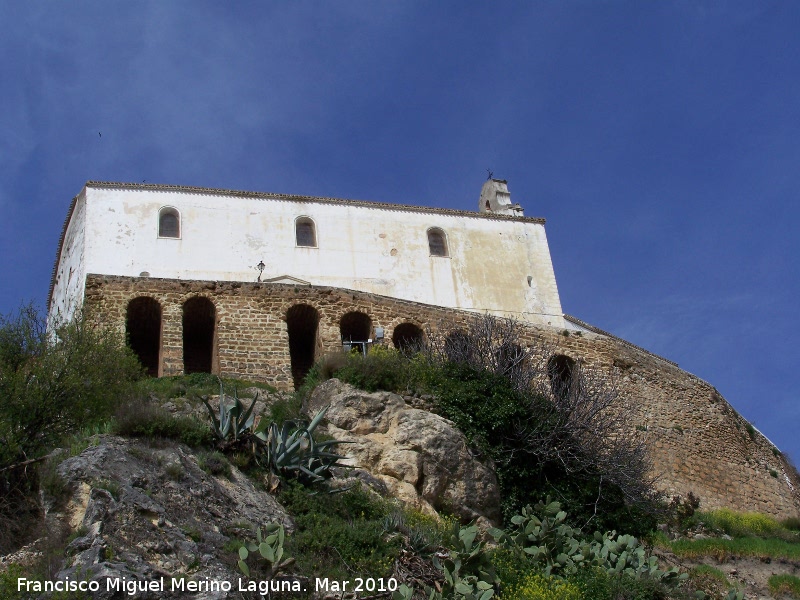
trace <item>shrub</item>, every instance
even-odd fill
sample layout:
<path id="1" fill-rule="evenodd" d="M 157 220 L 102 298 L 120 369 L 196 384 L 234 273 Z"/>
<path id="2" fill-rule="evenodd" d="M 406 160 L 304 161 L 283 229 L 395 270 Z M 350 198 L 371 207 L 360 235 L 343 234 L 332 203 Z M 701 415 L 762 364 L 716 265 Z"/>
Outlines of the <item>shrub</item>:
<path id="1" fill-rule="evenodd" d="M 583 595 L 579 586 L 562 579 L 537 573 L 525 575 L 520 583 L 511 587 L 500 595 L 500 600 L 582 600 Z"/>
<path id="2" fill-rule="evenodd" d="M 800 532 L 800 516 L 796 517 L 790 517 L 785 519 L 781 521 L 781 525 L 787 530 L 796 531 Z"/>
<path id="3" fill-rule="evenodd" d="M 165 438 L 184 443 L 192 447 L 209 446 L 213 441 L 213 435 L 208 425 L 192 417 L 176 416 L 159 406 L 147 400 L 137 401 L 131 400 L 119 406 L 114 416 L 113 432 L 118 435 L 133 437 L 142 437 L 151 439 Z"/>
<path id="4" fill-rule="evenodd" d="M 45 333 L 42 317 L 31 306 L 22 308 L 16 317 L 0 317 L 0 395 L 3 399 L 0 412 L 0 465 L 5 466 L 22 459 L 40 457 L 62 440 L 64 436 L 82 427 L 102 421 L 111 415 L 120 398 L 126 396 L 142 372 L 137 360 L 117 332 L 91 322 L 80 316 L 54 330 L 52 340 Z"/>
<path id="5" fill-rule="evenodd" d="M 758 536 L 766 536 L 774 533 L 781 528 L 779 524 L 774 518 L 763 514 L 752 512 L 738 512 L 724 508 L 704 513 L 702 518 L 711 527 L 721 530 L 727 534 L 735 537 Z"/>
<path id="6" fill-rule="evenodd" d="M 396 537 L 386 539 L 383 527 L 383 520 L 393 508 L 359 487 L 334 495 L 310 495 L 301 485 L 289 482 L 282 490 L 279 497 L 280 502 L 292 514 L 297 527 L 295 533 L 286 539 L 286 552 L 296 557 L 298 573 L 323 573 L 332 578 L 349 579 L 352 572 L 368 574 L 375 578 L 390 575 L 392 565 L 400 550 L 400 540 Z"/>
<path id="7" fill-rule="evenodd" d="M 800 578 L 792 575 L 784 574 L 782 575 L 772 575 L 767 582 L 770 590 L 773 594 L 785 594 L 791 597 L 800 599 Z"/>
<path id="8" fill-rule="evenodd" d="M 198 466 L 207 473 L 217 476 L 221 475 L 227 478 L 231 478 L 232 472 L 231 466 L 224 454 L 214 450 L 214 452 L 202 452 L 198 454 Z"/>
<path id="9" fill-rule="evenodd" d="M 351 355 L 346 366 L 335 373 L 337 377 L 362 389 L 423 392 L 435 396 L 435 410 L 455 423 L 474 447 L 494 461 L 503 499 L 503 513 L 506 519 L 547 493 L 561 498 L 569 508 L 573 524 L 620 530 L 642 536 L 654 528 L 660 505 L 653 484 L 647 448 L 633 426 L 628 427 L 632 409 L 621 401 L 611 376 L 572 365 L 569 385 L 541 384 L 553 375 L 549 348 L 523 348 L 516 323 L 489 316 L 476 316 L 464 330 L 443 324 L 438 335 L 429 334 L 427 344 L 411 357 L 386 348 L 375 348 L 365 357 Z"/>
<path id="10" fill-rule="evenodd" d="M 34 307 L 29 305 L 21 308 L 16 315 L 0 316 L 0 455 L 0 529 L 10 533 L 0 538 L 0 554 L 22 540 L 15 531 L 21 534 L 26 530 L 24 515 L 30 515 L 31 498 L 37 491 L 35 469 L 25 469 L 23 463 L 40 459 L 72 433 L 108 419 L 120 398 L 127 396 L 134 382 L 141 374 L 141 367 L 117 331 L 92 322 L 79 315 L 70 322 L 54 328 L 49 336 L 45 330 L 44 319 Z"/>
<path id="11" fill-rule="evenodd" d="M 399 351 L 383 346 L 372 346 L 366 356 L 355 353 L 348 355 L 347 364 L 335 371 L 336 377 L 361 389 L 372 392 L 377 390 L 402 391 L 407 389 L 410 381 L 410 362 L 406 356 Z"/>

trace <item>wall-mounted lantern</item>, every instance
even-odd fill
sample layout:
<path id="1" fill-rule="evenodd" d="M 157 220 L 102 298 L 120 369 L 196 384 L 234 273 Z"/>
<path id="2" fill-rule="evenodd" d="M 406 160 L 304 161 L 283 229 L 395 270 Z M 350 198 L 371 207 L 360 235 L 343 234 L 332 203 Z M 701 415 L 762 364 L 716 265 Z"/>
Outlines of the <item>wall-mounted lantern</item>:
<path id="1" fill-rule="evenodd" d="M 256 281 L 260 282 L 263 271 L 266 265 L 264 263 L 262 259 L 256 266 L 256 267 L 259 271 L 259 275 Z"/>

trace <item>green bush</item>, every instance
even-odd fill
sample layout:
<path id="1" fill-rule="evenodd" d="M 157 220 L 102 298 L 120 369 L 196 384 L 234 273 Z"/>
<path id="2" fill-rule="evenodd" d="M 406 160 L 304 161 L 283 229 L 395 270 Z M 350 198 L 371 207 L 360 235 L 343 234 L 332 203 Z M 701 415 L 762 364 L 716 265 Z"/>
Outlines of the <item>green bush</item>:
<path id="1" fill-rule="evenodd" d="M 137 385 L 137 395 L 145 397 L 152 394 L 161 399 L 184 398 L 195 398 L 219 393 L 220 380 L 227 389 L 234 388 L 255 387 L 268 392 L 273 392 L 277 390 L 272 386 L 262 382 L 247 381 L 230 378 L 220 378 L 216 375 L 209 373 L 191 373 L 193 374 L 142 379 Z"/>
<path id="2" fill-rule="evenodd" d="M 781 525 L 787 530 L 800 532 L 800 516 L 798 517 L 790 517 L 785 519 L 781 521 Z"/>
<path id="3" fill-rule="evenodd" d="M 778 531 L 781 527 L 777 520 L 764 514 L 752 512 L 739 512 L 725 508 L 702 513 L 701 520 L 710 526 L 734 537 L 761 536 L 768 536 Z"/>
<path id="4" fill-rule="evenodd" d="M 225 455 L 217 451 L 212 452 L 200 452 L 198 455 L 198 466 L 207 473 L 217 476 L 220 475 L 230 479 L 232 472 L 232 468 Z"/>
<path id="5" fill-rule="evenodd" d="M 499 595 L 500 600 L 582 600 L 583 596 L 581 588 L 573 583 L 557 577 L 549 576 L 538 573 L 530 573 L 522 578 L 519 583 L 510 587 Z"/>
<path id="6" fill-rule="evenodd" d="M 115 434 L 130 437 L 140 437 L 152 439 L 163 438 L 174 440 L 196 448 L 211 445 L 214 439 L 211 429 L 206 423 L 192 417 L 180 416 L 175 416 L 163 408 L 147 400 L 131 401 L 119 405 L 115 414 L 112 430 Z"/>
<path id="7" fill-rule="evenodd" d="M 773 594 L 784 594 L 794 598 L 800 599 L 800 578 L 792 575 L 784 574 L 782 575 L 772 575 L 767 582 L 770 590 Z"/>
<path id="8" fill-rule="evenodd" d="M 566 464 L 560 460 L 537 460 L 531 452 L 528 436 L 542 438 L 556 427 L 558 417 L 545 397 L 533 392 L 523 393 L 512 377 L 487 369 L 480 369 L 463 362 L 449 362 L 421 353 L 411 358 L 391 349 L 373 348 L 366 357 L 351 354 L 346 366 L 335 372 L 336 377 L 361 389 L 398 391 L 413 390 L 435 396 L 435 410 L 455 423 L 475 448 L 493 460 L 501 489 L 503 514 L 507 520 L 524 507 L 547 495 L 559 496 L 570 509 L 570 517 L 575 525 L 591 522 L 595 529 L 625 531 L 641 537 L 654 529 L 657 521 L 652 505 L 630 505 L 620 487 L 609 481 L 608 473 L 585 468 L 591 462 L 572 441 L 553 436 L 554 443 L 575 445 L 575 464 Z M 305 382 L 310 388 L 316 381 L 317 373 Z"/>
<path id="9" fill-rule="evenodd" d="M 21 308 L 16 315 L 0 316 L 0 470 L 0 514 L 0 529 L 8 533 L 0 537 L 0 553 L 15 546 L 29 528 L 26 523 L 36 503 L 30 501 L 37 493 L 36 469 L 13 468 L 24 461 L 40 459 L 72 434 L 81 429 L 107 421 L 121 398 L 127 397 L 142 371 L 138 362 L 117 331 L 94 323 L 79 315 L 69 323 L 56 327 L 49 336 L 45 330 L 44 319 L 33 306 L 29 305 Z"/>
<path id="10" fill-rule="evenodd" d="M 279 499 L 294 518 L 296 530 L 286 541 L 286 552 L 295 557 L 297 573 L 322 574 L 334 578 L 349 579 L 351 573 L 363 573 L 375 578 L 390 575 L 392 565 L 400 550 L 400 540 L 395 537 L 388 540 L 383 527 L 383 520 L 393 508 L 389 504 L 373 497 L 370 493 L 360 488 L 354 488 L 338 494 L 310 495 L 300 484 L 288 483 L 281 491 Z"/>
<path id="11" fill-rule="evenodd" d="M 355 353 L 349 355 L 345 365 L 334 372 L 336 377 L 360 389 L 372 392 L 379 390 L 396 391 L 403 391 L 407 389 L 411 380 L 410 363 L 409 359 L 399 351 L 382 346 L 373 346 L 365 356 Z"/>
<path id="12" fill-rule="evenodd" d="M 116 331 L 93 323 L 80 316 L 55 330 L 50 340 L 45 332 L 42 318 L 31 306 L 22 308 L 16 316 L 0 317 L 0 398 L 0 466 L 6 466 L 24 458 L 35 458 L 48 452 L 68 434 L 82 427 L 103 421 L 110 416 L 119 400 L 130 393 L 133 383 L 142 373 L 136 358 Z"/>

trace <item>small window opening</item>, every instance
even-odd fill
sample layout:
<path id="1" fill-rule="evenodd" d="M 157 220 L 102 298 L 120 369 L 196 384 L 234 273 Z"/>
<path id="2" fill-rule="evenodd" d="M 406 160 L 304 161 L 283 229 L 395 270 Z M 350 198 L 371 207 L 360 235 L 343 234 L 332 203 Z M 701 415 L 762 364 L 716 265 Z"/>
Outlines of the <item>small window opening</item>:
<path id="1" fill-rule="evenodd" d="M 392 342 L 397 349 L 405 353 L 414 352 L 421 349 L 423 338 L 423 333 L 421 328 L 411 323 L 403 323 L 395 327 L 392 337 Z"/>
<path id="2" fill-rule="evenodd" d="M 308 218 L 301 218 L 296 221 L 296 245 L 299 247 L 317 247 L 314 222 Z"/>
<path id="3" fill-rule="evenodd" d="M 176 209 L 169 207 L 165 207 L 160 210 L 159 217 L 159 237 L 170 238 L 180 238 L 180 220 L 178 211 Z"/>
<path id="4" fill-rule="evenodd" d="M 447 245 L 443 231 L 437 228 L 428 229 L 428 241 L 430 253 L 431 256 L 448 256 Z"/>

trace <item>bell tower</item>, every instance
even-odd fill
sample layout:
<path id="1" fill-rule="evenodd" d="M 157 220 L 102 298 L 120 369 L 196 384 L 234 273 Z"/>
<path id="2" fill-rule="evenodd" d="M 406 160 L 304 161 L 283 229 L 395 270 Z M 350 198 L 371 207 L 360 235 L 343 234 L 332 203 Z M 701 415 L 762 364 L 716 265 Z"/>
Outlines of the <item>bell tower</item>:
<path id="1" fill-rule="evenodd" d="M 518 204 L 512 204 L 511 202 L 506 180 L 490 178 L 483 185 L 479 201 L 479 212 L 518 216 L 523 216 L 523 208 Z"/>

